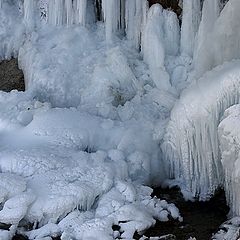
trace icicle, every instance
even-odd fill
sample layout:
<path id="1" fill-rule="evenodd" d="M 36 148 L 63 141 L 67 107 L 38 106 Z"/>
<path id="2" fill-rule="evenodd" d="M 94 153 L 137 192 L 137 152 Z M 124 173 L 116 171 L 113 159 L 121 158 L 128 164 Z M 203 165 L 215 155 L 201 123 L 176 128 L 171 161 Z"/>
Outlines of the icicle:
<path id="1" fill-rule="evenodd" d="M 87 5 L 87 0 L 77 0 L 77 7 L 76 5 L 77 11 L 77 24 L 80 24 L 84 26 L 86 25 L 86 19 L 87 15 L 86 17 Z"/>
<path id="2" fill-rule="evenodd" d="M 2 8 L 2 4 L 3 0 L 0 0 L 0 8 Z"/>
<path id="3" fill-rule="evenodd" d="M 111 42 L 113 38 L 113 34 L 117 32 L 117 31 L 120 27 L 121 18 L 120 14 L 121 12 L 120 5 L 120 1 L 112 0 L 102 0 L 102 5 L 104 16 L 105 25 L 106 31 L 106 38 L 107 42 Z"/>
<path id="4" fill-rule="evenodd" d="M 66 16 L 66 23 L 68 26 L 73 24 L 74 18 L 73 4 L 72 0 L 65 0 L 65 4 Z"/>
<path id="5" fill-rule="evenodd" d="M 196 42 L 197 42 L 194 53 L 194 68 L 196 71 L 196 77 L 200 77 L 203 73 L 212 68 L 214 63 L 213 56 L 210 49 L 206 48 L 206 46 L 210 46 L 209 45 L 208 41 L 211 41 L 210 36 L 214 28 L 214 25 L 216 21 L 219 16 L 220 10 L 220 0 L 205 0 L 203 4 L 202 17 L 197 36 Z"/>
<path id="6" fill-rule="evenodd" d="M 184 54 L 188 55 L 191 57 L 193 56 L 193 52 L 195 39 L 196 33 L 197 33 L 201 17 L 201 7 L 200 0 L 183 0 L 183 15 L 182 19 L 181 38 L 181 53 Z"/>
<path id="7" fill-rule="evenodd" d="M 64 21 L 64 0 L 51 0 L 50 2 L 49 0 L 48 11 L 48 21 L 50 24 L 57 25 L 63 25 Z"/>
<path id="8" fill-rule="evenodd" d="M 140 48 L 142 31 L 144 26 L 146 23 L 146 18 L 148 7 L 148 2 L 145 0 L 126 0 L 125 11 L 126 32 L 128 39 L 133 42 L 133 45 L 138 49 Z"/>
<path id="9" fill-rule="evenodd" d="M 31 0 L 24 0 L 24 21 L 26 26 L 30 29 L 32 29 L 34 27 L 35 23 L 35 1 Z"/>

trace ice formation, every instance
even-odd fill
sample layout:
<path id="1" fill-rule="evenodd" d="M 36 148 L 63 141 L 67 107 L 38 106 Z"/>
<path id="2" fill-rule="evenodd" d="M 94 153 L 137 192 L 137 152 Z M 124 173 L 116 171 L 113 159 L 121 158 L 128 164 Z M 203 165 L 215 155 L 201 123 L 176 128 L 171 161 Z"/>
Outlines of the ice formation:
<path id="1" fill-rule="evenodd" d="M 201 18 L 201 0 L 190 0 L 192 1 L 187 0 L 183 0 L 183 14 L 182 18 L 181 37 L 181 53 L 187 55 L 191 57 L 193 56 L 194 46 L 196 36 Z"/>
<path id="2" fill-rule="evenodd" d="M 211 41 L 212 43 L 212 38 L 209 38 L 209 34 L 213 31 L 215 24 L 216 21 L 219 16 L 220 12 L 220 1 L 218 0 L 207 0 L 203 2 L 202 17 L 197 35 L 196 40 L 196 44 L 194 52 L 194 69 L 198 68 L 197 69 L 197 77 L 201 76 L 202 74 L 211 68 L 213 60 L 213 55 L 209 54 L 211 50 L 206 48 L 207 41 Z"/>
<path id="3" fill-rule="evenodd" d="M 53 0 L 49 1 L 21 1 L 17 1 L 13 4 L 4 0 L 0 13 L 0 52 L 1 60 L 17 56 L 25 77 L 26 92 L 0 93 L 0 133 L 1 137 L 0 158 L 0 201 L 3 207 L 0 211 L 0 222 L 12 225 L 9 231 L 0 231 L 0 238 L 9 240 L 17 232 L 26 236 L 30 239 L 48 239 L 59 236 L 63 239 L 113 239 L 120 238 L 131 239 L 136 231 L 140 233 L 155 224 L 156 220 L 167 221 L 172 218 L 181 221 L 180 214 L 176 206 L 151 196 L 152 189 L 143 185 L 159 185 L 165 177 L 165 170 L 161 161 L 161 151 L 159 147 L 170 111 L 176 99 L 173 94 L 156 87 L 148 67 L 142 60 L 142 56 L 139 51 L 143 38 L 142 34 L 146 25 L 148 6 L 147 1 L 115 1 L 107 0 L 102 2 L 103 23 L 93 25 L 89 24 L 97 18 L 94 14 L 94 1 Z M 165 34 L 163 40 L 164 48 L 168 37 L 172 43 L 179 37 L 179 26 L 175 15 L 163 10 L 162 24 Z M 178 51 L 177 42 L 172 48 L 170 43 L 165 54 L 176 55 Z M 33 230 L 21 228 L 29 223 L 33 224 Z M 120 231 L 113 231 L 112 225 L 119 225 Z M 125 31 L 126 39 L 117 38 Z M 169 22 L 172 27 L 169 31 L 166 27 Z M 133 29 L 134 23 L 138 26 Z"/>
<path id="4" fill-rule="evenodd" d="M 181 31 L 177 15 L 155 3 L 149 10 L 148 0 L 82 0 L 20 1 L 0 0 L 0 60 L 16 56 L 25 75 L 26 93 L 0 93 L 0 201 L 3 206 L 0 212 L 0 222 L 12 225 L 9 231 L 0 231 L 0 238 L 9 240 L 17 231 L 32 239 L 49 239 L 60 235 L 63 240 L 76 239 L 131 239 L 136 231 L 140 233 L 155 224 L 156 220 L 167 221 L 170 217 L 182 221 L 178 209 L 165 201 L 151 197 L 152 190 L 144 184 L 158 185 L 168 178 L 174 178 L 182 187 L 183 192 L 202 199 L 208 199 L 217 187 L 224 185 L 233 214 L 239 214 L 237 161 L 238 135 L 232 128 L 232 117 L 239 113 L 238 106 L 226 111 L 222 122 L 224 111 L 232 105 L 239 103 L 240 62 L 231 60 L 239 57 L 239 0 L 229 0 L 223 9 L 219 0 L 182 0 L 183 11 Z M 168 122 L 171 109 L 176 101 L 176 96 L 191 82 L 190 86 L 181 93 L 180 100 L 175 104 Z M 19 227 L 27 223 L 35 224 L 31 232 Z M 112 231 L 112 225 L 118 225 L 121 231 Z M 215 68 L 227 61 L 231 62 Z M 96 19 L 103 21 L 95 24 Z M 219 148 L 219 139 L 221 144 L 221 152 Z"/>
<path id="5" fill-rule="evenodd" d="M 239 58 L 239 45 L 238 28 L 237 23 L 239 19 L 238 11 L 240 6 L 239 1 L 233 0 L 228 1 L 222 10 L 222 1 L 212 1 L 204 0 L 201 21 L 197 35 L 195 48 L 194 46 L 192 72 L 188 77 L 192 83 L 187 89 L 182 92 L 180 99 L 173 109 L 171 115 L 171 119 L 169 123 L 162 147 L 170 168 L 169 176 L 176 178 L 186 194 L 190 192 L 192 195 L 201 199 L 207 199 L 214 191 L 218 187 L 224 185 L 231 208 L 233 214 L 239 214 L 237 195 L 236 182 L 238 178 L 236 172 L 233 173 L 233 168 L 234 160 L 230 164 L 228 159 L 230 152 L 234 152 L 235 147 L 232 142 L 226 143 L 224 140 L 228 133 L 223 128 L 225 120 L 221 123 L 220 132 L 220 142 L 223 141 L 221 154 L 219 147 L 219 141 L 217 129 L 225 110 L 234 104 L 239 103 L 239 74 L 238 70 L 239 66 L 238 60 L 231 63 L 224 63 L 224 62 Z M 191 11 L 186 12 L 191 15 L 193 11 L 198 4 L 193 2 L 188 2 Z M 182 37 L 184 37 L 184 17 L 187 7 L 184 8 L 184 1 L 183 3 L 183 16 Z M 188 50 L 182 48 L 182 53 L 192 53 L 189 48 Z M 198 22 L 195 18 L 194 22 L 195 30 Z M 229 150 L 223 151 L 228 146 Z M 191 35 L 195 32 L 191 29 Z M 196 37 L 189 37 L 187 39 L 192 39 Z M 193 22 L 188 20 L 188 24 Z M 182 47 L 183 39 L 180 46 Z"/>
<path id="6" fill-rule="evenodd" d="M 185 190 L 202 199 L 207 199 L 214 191 L 217 187 L 222 186 L 224 179 L 219 148 L 218 134 L 217 129 L 225 110 L 232 105 L 239 102 L 239 91 L 240 83 L 239 60 L 231 63 L 228 63 L 209 72 L 199 79 L 183 92 L 179 101 L 174 107 L 171 113 L 171 117 L 164 140 L 163 146 L 162 146 L 166 159 L 169 164 L 168 169 L 170 169 L 169 176 L 178 180 L 185 186 Z"/>
<path id="7" fill-rule="evenodd" d="M 235 105 L 225 111 L 224 117 L 219 126 L 219 135 L 221 154 L 221 159 L 224 171 L 225 177 L 225 185 L 227 200 L 231 208 L 232 214 L 239 216 L 240 212 L 239 199 L 240 195 L 239 194 L 239 142 L 240 144 L 239 137 L 240 136 L 239 129 L 235 126 L 239 126 L 239 116 L 240 112 L 239 109 L 239 105 Z"/>
<path id="8" fill-rule="evenodd" d="M 136 48 L 140 48 L 142 39 L 142 32 L 146 24 L 147 19 L 148 3 L 146 0 L 140 0 L 142 1 L 136 0 L 126 0 L 125 10 L 125 14 L 126 34 L 128 39 L 133 42 L 133 43 Z"/>
<path id="9" fill-rule="evenodd" d="M 150 9 L 148 13 L 146 24 L 143 32 L 142 51 L 145 62 L 148 63 L 153 81 L 159 89 L 168 91 L 171 87 L 169 75 L 165 68 L 165 54 L 170 54 L 177 55 L 178 51 L 178 40 L 179 34 L 178 23 L 176 15 L 167 11 L 162 9 L 161 5 L 155 3 Z"/>
<path id="10" fill-rule="evenodd" d="M 202 75 L 205 72 L 215 67 L 233 59 L 238 59 L 240 55 L 239 32 L 239 27 L 237 23 L 240 19 L 239 18 L 240 2 L 236 0 L 228 1 L 218 17 L 219 7 L 220 4 L 219 1 L 205 1 L 204 4 L 203 15 L 201 24 L 198 35 L 198 41 L 197 47 L 194 54 L 194 68 L 197 77 Z"/>

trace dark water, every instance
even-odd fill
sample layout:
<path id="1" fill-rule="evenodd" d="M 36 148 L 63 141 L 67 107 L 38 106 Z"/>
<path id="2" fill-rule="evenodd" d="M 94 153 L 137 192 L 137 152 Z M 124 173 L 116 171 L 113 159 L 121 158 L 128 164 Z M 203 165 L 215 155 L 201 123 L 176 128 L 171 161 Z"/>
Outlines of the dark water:
<path id="1" fill-rule="evenodd" d="M 153 194 L 161 199 L 165 199 L 170 203 L 174 203 L 178 207 L 183 218 L 183 222 L 181 223 L 174 221 L 164 223 L 160 222 L 157 222 L 156 226 L 148 230 L 144 235 L 149 237 L 166 235 L 171 234 L 175 235 L 177 240 L 185 240 L 190 237 L 194 237 L 198 240 L 206 240 L 210 239 L 213 233 L 217 232 L 218 228 L 223 222 L 227 220 L 227 216 L 229 209 L 226 204 L 226 201 L 224 191 L 220 190 L 216 192 L 215 196 L 208 202 L 196 202 L 184 201 L 183 197 L 178 188 L 168 189 L 156 188 Z"/>

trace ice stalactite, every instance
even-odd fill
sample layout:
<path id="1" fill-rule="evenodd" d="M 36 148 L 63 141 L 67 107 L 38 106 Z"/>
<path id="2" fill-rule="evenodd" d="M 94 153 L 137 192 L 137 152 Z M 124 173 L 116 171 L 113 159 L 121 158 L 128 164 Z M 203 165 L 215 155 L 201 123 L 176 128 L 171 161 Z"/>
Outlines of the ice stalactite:
<path id="1" fill-rule="evenodd" d="M 213 67 L 213 55 L 211 54 L 211 50 L 205 47 L 206 45 L 209 46 L 210 41 L 212 45 L 212 43 L 210 35 L 214 29 L 214 25 L 216 21 L 219 16 L 220 10 L 220 0 L 205 0 L 203 4 L 202 17 L 199 29 L 196 40 L 197 45 L 196 43 L 194 54 L 194 68 L 196 72 L 196 76 L 199 77 L 205 72 Z"/>
<path id="2" fill-rule="evenodd" d="M 240 61 L 228 63 L 209 72 L 198 80 L 182 93 L 180 100 L 175 106 L 172 111 L 170 121 L 166 131 L 162 148 L 165 157 L 166 169 L 170 169 L 169 176 L 178 180 L 186 191 L 203 200 L 211 196 L 217 187 L 222 186 L 224 179 L 222 166 L 219 152 L 218 127 L 220 121 L 226 109 L 232 105 L 238 103 L 240 98 Z"/>
<path id="3" fill-rule="evenodd" d="M 66 24 L 68 25 L 72 25 L 74 21 L 74 14 L 73 5 L 73 1 L 71 0 L 65 0 L 66 17 Z"/>
<path id="4" fill-rule="evenodd" d="M 84 26 L 86 25 L 87 11 L 87 0 L 77 0 L 76 4 L 77 3 L 76 9 L 77 7 L 77 21 L 76 19 L 77 23 L 78 23 Z"/>
<path id="5" fill-rule="evenodd" d="M 64 22 L 64 0 L 53 0 L 48 3 L 48 22 L 53 25 L 62 25 Z"/>
<path id="6" fill-rule="evenodd" d="M 136 0 L 126 0 L 125 10 L 126 14 L 125 13 L 126 30 L 126 34 L 128 39 L 133 42 L 133 44 L 136 48 L 140 48 L 141 43 L 142 31 L 146 23 L 148 7 L 148 1 L 146 0 L 140 0 L 142 1 Z"/>
<path id="7" fill-rule="evenodd" d="M 91 9 L 88 9 L 88 3 L 91 1 L 83 0 L 78 0 L 74 1 L 70 0 L 52 0 L 48 2 L 47 3 L 48 8 L 47 13 L 48 24 L 59 26 L 57 25 L 67 25 L 69 26 L 73 24 L 79 24 L 85 26 L 89 17 L 88 15 L 91 15 Z"/>
<path id="8" fill-rule="evenodd" d="M 193 55 L 194 46 L 196 34 L 197 33 L 201 17 L 201 0 L 183 0 L 183 15 L 182 19 L 181 38 L 181 53 L 188 56 L 192 57 Z"/>
<path id="9" fill-rule="evenodd" d="M 121 19 L 120 10 L 120 1 L 110 0 L 102 0 L 102 6 L 104 17 L 106 32 L 106 38 L 107 42 L 111 42 L 113 39 L 113 34 L 116 33 L 119 28 Z"/>
<path id="10" fill-rule="evenodd" d="M 32 0 L 24 0 L 24 22 L 26 26 L 30 29 L 32 29 L 34 27 L 35 23 L 35 12 L 36 8 L 35 4 L 36 2 Z"/>

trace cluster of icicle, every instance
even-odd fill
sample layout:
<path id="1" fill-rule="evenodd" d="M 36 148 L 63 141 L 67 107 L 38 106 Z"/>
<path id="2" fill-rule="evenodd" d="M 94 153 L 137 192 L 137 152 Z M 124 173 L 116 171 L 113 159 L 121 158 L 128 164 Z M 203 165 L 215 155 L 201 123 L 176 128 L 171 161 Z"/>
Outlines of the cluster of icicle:
<path id="1" fill-rule="evenodd" d="M 223 172 L 224 170 L 221 161 L 221 156 L 219 148 L 218 131 L 218 126 L 225 110 L 234 104 L 239 103 L 240 90 L 240 66 L 239 62 L 234 62 L 212 69 L 216 66 L 220 66 L 224 61 L 230 61 L 235 58 L 240 58 L 240 38 L 238 22 L 240 21 L 239 10 L 240 12 L 240 0 L 229 0 L 221 12 L 221 0 L 205 0 L 203 4 L 202 13 L 202 17 L 195 35 L 196 43 L 183 51 L 190 55 L 192 52 L 194 69 L 193 76 L 197 79 L 187 90 L 183 91 L 180 100 L 173 109 L 162 147 L 165 158 L 169 168 L 169 177 L 177 179 L 183 184 L 188 192 L 201 199 L 207 199 L 219 186 L 223 186 L 225 181 Z M 191 8 L 190 12 L 194 12 L 194 6 L 198 8 L 200 1 L 194 0 L 188 7 Z M 198 20 L 194 19 L 192 26 L 196 26 Z M 185 31 L 191 31 L 187 27 Z M 204 73 L 209 70 L 210 72 Z"/>
<path id="2" fill-rule="evenodd" d="M 224 177 L 218 138 L 218 126 L 226 109 L 240 101 L 240 61 L 227 63 L 222 66 L 217 68 L 205 75 L 185 90 L 180 99 L 173 109 L 171 115 L 171 119 L 167 128 L 162 148 L 165 158 L 166 168 L 169 169 L 169 177 L 177 179 L 182 185 L 184 190 L 193 196 L 198 197 L 202 200 L 207 200 L 214 192 L 219 187 L 224 186 Z"/>
<path id="3" fill-rule="evenodd" d="M 88 23 L 88 19 L 92 16 L 92 21 L 97 20 L 97 12 L 100 12 L 100 18 L 104 20 L 106 28 L 106 37 L 109 42 L 112 41 L 114 34 L 124 31 L 128 37 L 138 49 L 140 45 L 142 28 L 146 20 L 148 8 L 148 0 L 75 0 L 39 0 L 35 1 L 31 0 L 24 0 L 24 17 L 26 22 L 32 21 L 32 16 L 40 4 L 41 8 L 46 12 L 46 20 L 49 24 L 57 26 L 79 24 L 84 26 Z"/>

